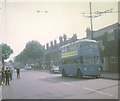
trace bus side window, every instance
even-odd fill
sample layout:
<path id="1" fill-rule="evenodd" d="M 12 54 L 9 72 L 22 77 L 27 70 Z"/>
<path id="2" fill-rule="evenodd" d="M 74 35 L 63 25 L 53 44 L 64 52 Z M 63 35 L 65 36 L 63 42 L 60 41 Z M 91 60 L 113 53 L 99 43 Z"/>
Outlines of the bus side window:
<path id="1" fill-rule="evenodd" d="M 94 62 L 97 63 L 98 61 L 98 56 L 94 56 Z"/>
<path id="2" fill-rule="evenodd" d="M 80 62 L 82 65 L 84 61 L 83 60 L 83 56 L 80 56 Z"/>
<path id="3" fill-rule="evenodd" d="M 76 59 L 76 64 L 79 64 L 79 59 Z"/>
<path id="4" fill-rule="evenodd" d="M 66 64 L 66 61 L 62 61 L 62 64 Z"/>

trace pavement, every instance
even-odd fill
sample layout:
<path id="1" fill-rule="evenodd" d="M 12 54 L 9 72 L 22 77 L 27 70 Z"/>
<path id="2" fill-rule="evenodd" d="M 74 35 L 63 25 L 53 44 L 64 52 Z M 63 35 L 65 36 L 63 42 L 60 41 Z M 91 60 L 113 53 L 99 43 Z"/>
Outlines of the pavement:
<path id="1" fill-rule="evenodd" d="M 2 100 L 2 86 L 0 84 L 0 101 Z"/>
<path id="2" fill-rule="evenodd" d="M 106 72 L 102 72 L 101 74 L 101 78 L 107 79 L 120 80 L 120 75 L 117 74 L 119 73 Z"/>

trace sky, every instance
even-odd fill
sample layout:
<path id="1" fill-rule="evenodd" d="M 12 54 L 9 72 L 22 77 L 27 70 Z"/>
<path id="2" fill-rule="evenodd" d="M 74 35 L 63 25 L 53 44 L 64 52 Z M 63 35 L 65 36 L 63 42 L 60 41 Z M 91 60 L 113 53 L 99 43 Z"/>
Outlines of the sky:
<path id="1" fill-rule="evenodd" d="M 80 0 L 75 0 L 71 2 L 67 1 L 65 2 L 61 1 L 55 2 L 54 0 L 51 2 L 47 0 L 40 2 L 29 2 L 32 0 L 27 0 L 27 2 L 21 2 L 18 0 L 6 0 L 6 6 L 4 2 L 0 2 L 0 31 L 0 35 L 1 39 L 0 40 L 2 43 L 6 43 L 8 45 L 13 49 L 14 53 L 10 56 L 11 59 L 15 56 L 19 54 L 25 47 L 26 43 L 32 40 L 36 40 L 41 43 L 39 44 L 46 45 L 46 43 L 50 43 L 50 41 L 57 40 L 57 44 L 59 41 L 59 36 L 64 36 L 62 35 L 66 34 L 68 38 L 71 38 L 73 34 L 77 35 L 79 39 L 82 38 L 86 37 L 86 28 L 90 27 L 90 19 L 86 17 L 84 17 L 82 13 L 87 13 L 86 16 L 89 16 L 89 2 L 77 2 Z M 93 18 L 93 30 L 98 30 L 105 27 L 117 22 L 118 22 L 118 13 L 108 13 L 95 18 Z M 92 2 L 92 12 L 99 11 L 103 11 L 111 9 L 113 9 L 113 11 L 118 11 L 118 3 L 116 2 L 110 2 L 106 1 L 108 2 Z M 47 10 L 47 13 L 43 12 Z M 37 11 L 41 11 L 42 12 L 37 12 Z"/>

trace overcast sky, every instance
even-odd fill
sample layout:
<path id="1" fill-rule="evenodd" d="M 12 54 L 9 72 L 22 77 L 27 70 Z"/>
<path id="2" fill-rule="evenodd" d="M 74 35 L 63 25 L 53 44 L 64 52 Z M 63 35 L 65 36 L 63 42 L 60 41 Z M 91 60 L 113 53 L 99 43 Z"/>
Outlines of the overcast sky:
<path id="1" fill-rule="evenodd" d="M 1 35 L 0 33 L 1 39 L 2 42 L 6 43 L 13 49 L 14 53 L 11 57 L 12 57 L 20 53 L 25 47 L 26 43 L 32 40 L 36 40 L 40 42 L 40 44 L 44 45 L 52 40 L 57 39 L 57 43 L 58 42 L 59 36 L 63 36 L 63 34 L 66 34 L 68 38 L 72 37 L 73 34 L 77 34 L 78 38 L 82 38 L 86 36 L 86 32 L 85 32 L 87 27 L 90 27 L 90 19 L 83 16 L 81 13 L 89 13 L 89 2 L 7 2 L 6 5 L 3 3 L 0 4 L 0 12 L 1 14 L 0 19 L 1 17 L 0 22 L 2 22 L 0 25 Z M 93 30 L 97 30 L 100 29 L 117 22 L 118 20 L 118 13 L 111 13 L 107 14 L 104 14 L 101 16 L 93 19 Z M 108 10 L 112 8 L 114 12 L 115 11 L 118 11 L 118 3 L 116 2 L 92 2 L 92 11 L 103 11 Z M 47 13 L 43 12 L 39 12 L 39 13 L 36 11 L 48 11 Z"/>

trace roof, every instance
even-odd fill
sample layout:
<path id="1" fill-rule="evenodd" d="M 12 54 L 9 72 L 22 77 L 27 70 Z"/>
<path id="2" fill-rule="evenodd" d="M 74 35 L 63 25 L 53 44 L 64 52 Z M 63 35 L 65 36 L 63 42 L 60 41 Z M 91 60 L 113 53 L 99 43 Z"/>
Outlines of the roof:
<path id="1" fill-rule="evenodd" d="M 93 36 L 95 38 L 103 35 L 107 32 L 111 30 L 119 29 L 118 28 L 119 23 L 115 23 L 113 24 L 103 28 L 96 31 L 94 31 Z"/>
<path id="2" fill-rule="evenodd" d="M 60 47 L 61 48 L 68 46 L 75 43 L 84 42 L 91 42 L 96 43 L 96 41 L 95 40 L 87 39 L 82 39 L 78 40 L 72 43 L 70 43 Z"/>

